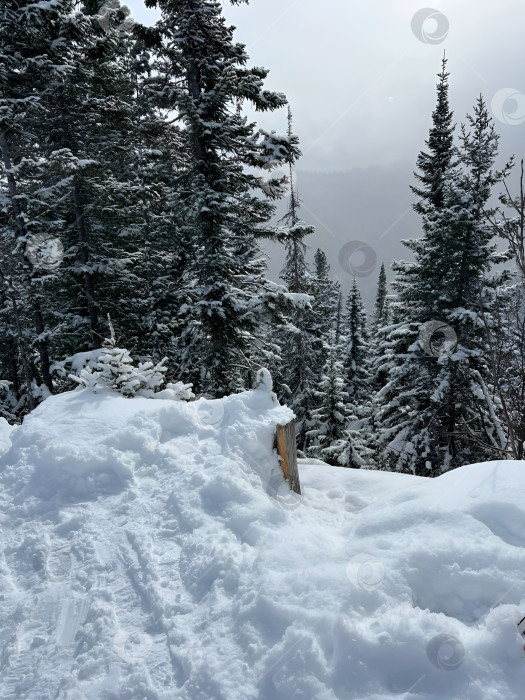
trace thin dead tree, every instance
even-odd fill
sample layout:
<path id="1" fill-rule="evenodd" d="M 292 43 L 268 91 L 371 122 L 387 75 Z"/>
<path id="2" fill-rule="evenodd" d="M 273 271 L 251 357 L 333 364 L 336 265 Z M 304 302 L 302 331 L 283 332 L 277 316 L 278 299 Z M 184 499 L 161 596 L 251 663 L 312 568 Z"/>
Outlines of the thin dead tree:
<path id="1" fill-rule="evenodd" d="M 506 242 L 517 266 L 518 280 L 514 286 L 504 288 L 489 322 L 485 313 L 482 314 L 489 351 L 489 361 L 492 389 L 498 408 L 499 422 L 507 437 L 506 452 L 510 453 L 512 459 L 523 459 L 525 447 L 525 166 L 522 158 L 520 170 L 519 190 L 516 196 L 512 194 L 506 180 L 503 181 L 505 192 L 500 195 L 501 207 L 486 214 L 486 221 L 493 233 Z"/>
<path id="2" fill-rule="evenodd" d="M 521 163 L 520 184 L 519 193 L 515 196 L 511 194 L 506 180 L 503 180 L 505 191 L 499 198 L 503 208 L 499 207 L 493 212 L 486 213 L 486 220 L 493 233 L 507 242 L 521 276 L 521 284 L 525 286 L 525 187 L 524 162 L 522 158 Z"/>

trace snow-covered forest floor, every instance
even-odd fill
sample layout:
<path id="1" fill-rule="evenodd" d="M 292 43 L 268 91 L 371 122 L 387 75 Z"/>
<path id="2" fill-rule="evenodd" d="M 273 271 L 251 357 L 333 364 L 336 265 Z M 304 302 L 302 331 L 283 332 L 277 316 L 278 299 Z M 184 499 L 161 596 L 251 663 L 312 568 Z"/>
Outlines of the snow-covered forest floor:
<path id="1" fill-rule="evenodd" d="M 220 400 L 187 402 L 124 398 L 109 390 L 78 390 L 48 398 L 16 428 L 0 423 L 0 696 L 3 700 L 100 699 L 270 700 L 427 699 L 510 700 L 524 697 L 525 659 L 517 624 L 525 613 L 525 510 L 522 486 L 525 463 L 517 461 L 491 462 L 463 467 L 432 480 L 402 474 L 331 467 L 320 462 L 300 462 L 303 497 L 295 497 L 284 483 L 273 444 L 275 425 L 290 419 L 291 411 L 272 401 L 271 394 L 263 387 Z"/>

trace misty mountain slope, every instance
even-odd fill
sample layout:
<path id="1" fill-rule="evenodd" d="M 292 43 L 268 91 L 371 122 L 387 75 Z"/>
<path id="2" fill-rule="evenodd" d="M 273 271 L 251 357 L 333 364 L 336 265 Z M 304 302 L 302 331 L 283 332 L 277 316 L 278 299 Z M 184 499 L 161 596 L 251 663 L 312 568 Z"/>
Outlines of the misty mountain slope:
<path id="1" fill-rule="evenodd" d="M 401 162 L 385 168 L 375 167 L 359 168 L 338 172 L 308 172 L 299 170 L 296 175 L 296 184 L 302 203 L 300 215 L 304 221 L 316 227 L 315 233 L 304 241 L 310 247 L 309 258 L 313 260 L 313 255 L 318 247 L 326 252 L 331 268 L 333 278 L 341 282 L 344 294 L 348 293 L 353 278 L 352 265 L 356 270 L 360 287 L 367 305 L 371 308 L 376 290 L 377 279 L 381 263 L 385 263 L 388 273 L 392 258 L 412 259 L 412 254 L 401 244 L 400 239 L 421 236 L 421 222 L 412 209 L 414 198 L 409 188 L 413 181 L 413 165 L 409 162 Z M 284 251 L 282 245 L 265 242 L 263 247 L 269 254 L 269 269 L 272 279 L 277 279 L 284 262 Z M 343 246 L 352 241 L 361 241 L 371 248 L 370 256 L 357 252 L 345 259 L 345 269 L 340 264 L 339 255 Z M 285 203 L 279 203 L 276 219 L 284 214 Z"/>
<path id="2" fill-rule="evenodd" d="M 49 398 L 16 428 L 0 424 L 0 698 L 61 699 L 311 700 L 379 698 L 486 699 L 523 697 L 525 659 L 516 625 L 525 611 L 525 510 L 522 495 L 524 462 L 493 462 L 463 467 L 432 481 L 394 473 L 338 469 L 316 462 L 300 464 L 303 498 L 295 497 L 284 484 L 272 442 L 276 423 L 289 421 L 292 412 L 274 403 L 265 387 L 223 399 L 185 403 L 165 400 L 125 399 L 105 389 L 95 394 L 83 389 Z"/>

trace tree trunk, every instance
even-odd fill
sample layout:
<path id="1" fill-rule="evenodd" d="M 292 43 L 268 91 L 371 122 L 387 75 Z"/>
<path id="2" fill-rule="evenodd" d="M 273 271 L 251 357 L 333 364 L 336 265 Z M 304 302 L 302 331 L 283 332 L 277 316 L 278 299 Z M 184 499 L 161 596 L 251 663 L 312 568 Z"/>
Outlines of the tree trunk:
<path id="1" fill-rule="evenodd" d="M 82 188 L 79 180 L 76 176 L 73 181 L 72 200 L 74 209 L 75 225 L 77 229 L 80 255 L 82 266 L 86 268 L 89 260 L 89 233 L 82 192 Z M 101 330 L 98 315 L 98 308 L 95 297 L 95 287 L 92 273 L 84 269 L 82 276 L 82 289 L 86 299 L 91 335 L 92 348 L 97 349 L 101 347 Z M 73 137 L 67 119 L 68 111 L 63 90 L 63 83 L 58 89 L 61 116 L 62 138 L 62 146 L 71 150 L 74 154 L 76 150 Z"/>
<path id="2" fill-rule="evenodd" d="M 17 183 L 12 171 L 12 164 L 7 139 L 5 134 L 5 130 L 0 130 L 0 149 L 8 183 L 9 196 L 11 205 L 15 219 L 16 228 L 19 236 L 28 239 L 28 233 L 23 214 L 18 198 Z M 31 278 L 24 280 L 27 284 L 27 292 L 33 308 L 33 317 L 35 326 L 35 330 L 38 337 L 37 344 L 39 351 L 43 381 L 51 393 L 53 392 L 53 385 L 50 372 L 50 363 L 47 343 L 44 336 L 45 326 L 39 300 L 33 297 L 31 287 Z M 31 264 L 28 260 L 26 264 Z"/>
<path id="3" fill-rule="evenodd" d="M 89 259 L 88 240 L 88 233 L 86 224 L 84 203 L 83 205 L 80 185 L 77 179 L 75 178 L 72 195 L 75 213 L 75 219 L 78 235 L 81 262 L 84 267 L 87 265 Z M 83 287 L 86 298 L 92 338 L 92 345 L 93 349 L 97 349 L 101 347 L 101 342 L 97 303 L 96 305 L 93 278 L 91 273 L 84 269 L 83 274 Z"/>
<path id="4" fill-rule="evenodd" d="M 11 359 L 13 371 L 15 390 L 18 398 L 20 398 L 20 389 L 18 377 L 18 368 L 16 357 L 20 353 L 23 372 L 27 387 L 27 394 L 30 410 L 35 407 L 35 402 L 31 390 L 33 380 L 37 378 L 31 370 L 29 359 L 30 354 L 26 346 L 16 299 L 13 291 L 12 290 L 4 296 L 11 302 L 13 315 L 18 341 L 18 350 L 13 346 L 13 353 Z M 0 271 L 0 279 L 9 284 L 4 274 Z"/>

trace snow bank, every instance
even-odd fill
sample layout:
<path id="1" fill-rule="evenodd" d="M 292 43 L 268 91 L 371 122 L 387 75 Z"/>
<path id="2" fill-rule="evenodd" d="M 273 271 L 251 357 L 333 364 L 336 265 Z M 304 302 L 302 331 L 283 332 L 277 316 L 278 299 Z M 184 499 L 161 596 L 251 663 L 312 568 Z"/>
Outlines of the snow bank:
<path id="1" fill-rule="evenodd" d="M 523 698 L 525 659 L 516 624 L 525 614 L 525 508 L 522 497 L 525 462 L 495 462 L 465 467 L 432 481 L 406 475 L 339 469 L 319 463 L 300 462 L 303 498 L 292 495 L 283 481 L 273 443 L 275 424 L 287 422 L 292 412 L 276 403 L 263 376 L 258 389 L 217 401 L 178 402 L 125 399 L 107 390 L 93 394 L 83 389 L 48 399 L 15 430 L 0 422 L 0 698 L 5 699 L 218 700 L 480 699 L 487 700 Z"/>
<path id="2" fill-rule="evenodd" d="M 5 418 L 0 417 L 0 455 L 3 455 L 8 450 L 11 445 L 10 437 L 13 429 L 9 424 Z"/>

